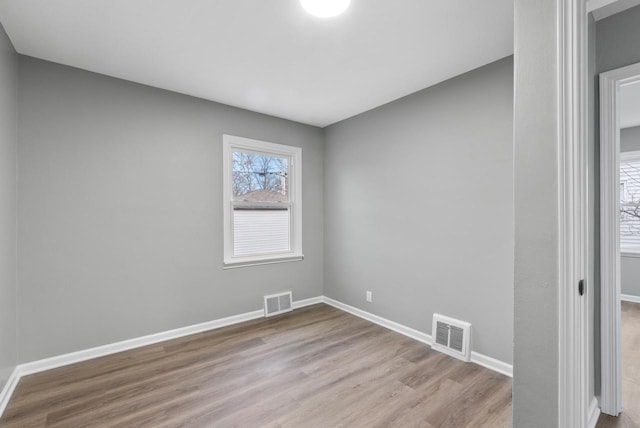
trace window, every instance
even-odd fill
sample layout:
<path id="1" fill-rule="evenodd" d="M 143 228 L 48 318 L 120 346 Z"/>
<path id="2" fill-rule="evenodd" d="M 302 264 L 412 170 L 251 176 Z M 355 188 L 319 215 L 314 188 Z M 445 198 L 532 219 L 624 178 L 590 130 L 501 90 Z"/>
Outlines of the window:
<path id="1" fill-rule="evenodd" d="M 640 151 L 634 151 L 630 152 L 622 152 L 620 156 L 620 239 L 621 251 L 628 252 L 640 253 Z"/>
<path id="2" fill-rule="evenodd" d="M 286 261 L 301 260 L 303 256 L 301 246 L 302 241 L 301 202 L 301 148 L 271 143 L 228 135 L 223 135 L 224 179 L 224 262 L 226 267 L 232 267 Z"/>

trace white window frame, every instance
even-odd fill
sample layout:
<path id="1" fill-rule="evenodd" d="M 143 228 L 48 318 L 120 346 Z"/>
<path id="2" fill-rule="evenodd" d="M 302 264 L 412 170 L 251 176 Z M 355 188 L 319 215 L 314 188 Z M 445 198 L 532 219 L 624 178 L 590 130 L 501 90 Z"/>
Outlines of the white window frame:
<path id="1" fill-rule="evenodd" d="M 223 139 L 223 191 L 224 245 L 224 268 L 231 268 L 303 260 L 302 243 L 302 152 L 301 148 L 224 134 Z M 233 210 L 234 206 L 232 190 L 232 174 L 233 152 L 238 150 L 267 155 L 285 157 L 290 159 L 288 174 L 288 187 L 290 220 L 289 227 L 290 250 L 282 253 L 256 254 L 239 256 L 234 256 L 233 221 Z"/>
<path id="2" fill-rule="evenodd" d="M 620 244 L 620 252 L 622 256 L 633 257 L 640 257 L 640 245 L 624 245 Z M 640 161 L 640 150 L 636 150 L 634 151 L 620 152 L 620 162 L 625 161 Z M 624 203 L 631 204 L 626 202 Z"/>

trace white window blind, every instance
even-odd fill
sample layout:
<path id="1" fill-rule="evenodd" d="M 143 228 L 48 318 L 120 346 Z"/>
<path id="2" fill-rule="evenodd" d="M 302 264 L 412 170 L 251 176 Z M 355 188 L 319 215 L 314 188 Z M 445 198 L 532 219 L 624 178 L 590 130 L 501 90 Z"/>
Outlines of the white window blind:
<path id="1" fill-rule="evenodd" d="M 264 209 L 260 210 L 248 209 L 235 209 L 233 222 L 234 228 L 233 232 L 234 238 L 234 255 L 238 256 L 254 254 L 267 254 L 287 252 L 290 250 L 290 217 L 288 209 Z"/>

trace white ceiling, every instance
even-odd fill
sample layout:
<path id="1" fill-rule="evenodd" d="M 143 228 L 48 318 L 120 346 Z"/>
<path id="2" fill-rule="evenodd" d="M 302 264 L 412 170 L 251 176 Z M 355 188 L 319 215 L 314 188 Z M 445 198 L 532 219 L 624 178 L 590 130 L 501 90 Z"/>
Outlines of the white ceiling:
<path id="1" fill-rule="evenodd" d="M 628 84 L 621 86 L 620 95 L 620 127 L 624 128 L 640 126 L 640 82 L 635 82 L 637 83 Z"/>
<path id="2" fill-rule="evenodd" d="M 509 55 L 513 52 L 513 0 L 354 0 L 345 14 L 333 19 L 320 19 L 307 15 L 296 0 L 0 0 L 0 20 L 19 53 L 288 119 L 323 127 Z"/>

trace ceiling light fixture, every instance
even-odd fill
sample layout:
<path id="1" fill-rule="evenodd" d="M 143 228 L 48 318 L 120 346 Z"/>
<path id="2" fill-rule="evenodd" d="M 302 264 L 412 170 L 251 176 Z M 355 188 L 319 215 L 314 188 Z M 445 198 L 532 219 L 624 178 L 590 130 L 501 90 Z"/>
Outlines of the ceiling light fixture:
<path id="1" fill-rule="evenodd" d="M 300 0 L 303 7 L 310 14 L 320 18 L 328 18 L 337 16 L 344 12 L 348 7 L 351 1 L 352 0 Z"/>

